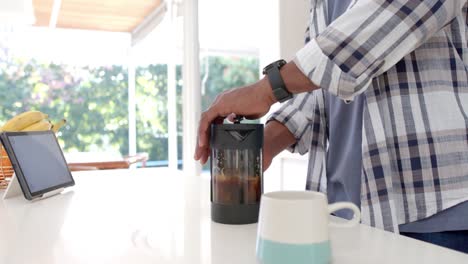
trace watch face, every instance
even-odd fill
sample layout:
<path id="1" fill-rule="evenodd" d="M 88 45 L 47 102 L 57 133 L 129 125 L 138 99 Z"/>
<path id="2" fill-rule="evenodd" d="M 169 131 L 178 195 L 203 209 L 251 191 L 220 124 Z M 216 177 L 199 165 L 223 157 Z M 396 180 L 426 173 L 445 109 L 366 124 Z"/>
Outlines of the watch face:
<path id="1" fill-rule="evenodd" d="M 271 63 L 265 67 L 264 68 L 262 72 L 262 74 L 264 74 L 265 75 L 269 69 L 273 67 L 277 67 L 279 69 L 284 66 L 284 65 L 288 63 L 284 60 L 282 59 Z"/>
<path id="2" fill-rule="evenodd" d="M 284 60 L 279 60 L 275 63 L 277 63 L 279 68 L 280 68 L 287 64 L 288 63 Z"/>

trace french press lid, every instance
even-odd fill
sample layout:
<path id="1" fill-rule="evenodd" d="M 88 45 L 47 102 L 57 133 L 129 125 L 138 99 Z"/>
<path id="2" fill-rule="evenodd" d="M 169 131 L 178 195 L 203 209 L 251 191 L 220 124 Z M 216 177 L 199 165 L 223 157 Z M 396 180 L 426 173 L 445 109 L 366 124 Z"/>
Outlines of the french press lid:
<path id="1" fill-rule="evenodd" d="M 236 117 L 234 124 L 212 124 L 211 129 L 211 140 L 210 144 L 212 148 L 219 149 L 259 149 L 263 148 L 263 131 L 264 127 L 263 124 L 244 124 L 240 123 L 243 117 Z"/>

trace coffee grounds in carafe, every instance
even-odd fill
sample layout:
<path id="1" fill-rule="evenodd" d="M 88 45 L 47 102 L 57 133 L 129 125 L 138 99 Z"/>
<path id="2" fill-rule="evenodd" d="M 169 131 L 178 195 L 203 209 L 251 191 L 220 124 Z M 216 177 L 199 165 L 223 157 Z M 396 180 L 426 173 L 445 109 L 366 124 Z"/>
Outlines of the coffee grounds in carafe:
<path id="1" fill-rule="evenodd" d="M 221 174 L 214 176 L 214 192 L 213 201 L 218 203 L 225 204 L 247 204 L 256 203 L 260 200 L 261 192 L 261 184 L 260 177 L 256 176 L 252 177 L 242 178 L 238 176 L 225 176 Z"/>

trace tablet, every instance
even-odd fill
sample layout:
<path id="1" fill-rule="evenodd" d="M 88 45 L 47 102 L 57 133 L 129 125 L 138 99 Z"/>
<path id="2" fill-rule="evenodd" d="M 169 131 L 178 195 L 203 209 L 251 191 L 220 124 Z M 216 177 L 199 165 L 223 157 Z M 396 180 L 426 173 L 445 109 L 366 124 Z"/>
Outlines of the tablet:
<path id="1" fill-rule="evenodd" d="M 59 189 L 74 185 L 74 181 L 65 159 L 62 151 L 53 131 L 36 131 L 32 132 L 3 132 L 0 137 L 4 147 L 10 159 L 17 178 L 26 199 L 31 200 L 42 197 L 46 193 Z"/>

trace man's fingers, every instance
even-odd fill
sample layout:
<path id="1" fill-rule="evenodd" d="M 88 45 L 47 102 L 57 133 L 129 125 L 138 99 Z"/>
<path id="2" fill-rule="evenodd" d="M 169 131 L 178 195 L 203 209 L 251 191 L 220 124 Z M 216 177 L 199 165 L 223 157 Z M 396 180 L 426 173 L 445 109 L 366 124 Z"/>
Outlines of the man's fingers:
<path id="1" fill-rule="evenodd" d="M 204 147 L 209 145 L 210 129 L 212 123 L 218 124 L 222 124 L 225 118 L 226 117 L 220 114 L 220 113 L 216 111 L 214 107 L 211 107 L 211 108 L 203 113 L 202 114 L 198 131 L 198 143 L 200 147 Z"/>
<path id="2" fill-rule="evenodd" d="M 209 143 L 210 133 L 211 135 L 210 127 L 212 123 L 218 124 L 222 124 L 224 120 L 224 117 L 219 116 L 213 108 L 208 109 L 210 110 L 204 112 L 201 116 L 198 132 L 197 145 L 195 150 L 194 159 L 199 160 L 201 164 L 205 164 L 210 154 Z"/>
<path id="3" fill-rule="evenodd" d="M 229 120 L 227 121 L 234 122 L 235 118 L 236 118 L 236 114 L 232 113 L 233 114 L 229 114 L 227 118 Z"/>
<path id="4" fill-rule="evenodd" d="M 200 147 L 204 147 L 208 145 L 208 141 L 210 132 L 209 130 L 211 123 L 219 116 L 211 109 L 202 114 L 199 127 L 198 134 L 198 144 Z"/>
<path id="5" fill-rule="evenodd" d="M 195 159 L 199 161 L 202 165 L 206 163 L 210 154 L 210 150 L 206 148 L 199 148 L 197 155 Z"/>
<path id="6" fill-rule="evenodd" d="M 201 156 L 203 149 L 199 147 L 201 146 L 197 145 L 199 144 L 197 143 L 195 151 L 194 158 L 195 160 L 199 160 Z"/>
<path id="7" fill-rule="evenodd" d="M 213 123 L 218 124 L 222 124 L 223 123 L 225 118 L 223 117 L 217 117 L 213 122 Z"/>
<path id="8" fill-rule="evenodd" d="M 210 153 L 209 149 L 206 149 L 206 152 L 203 153 L 203 155 L 200 160 L 200 162 L 203 166 L 206 163 L 210 155 Z"/>
<path id="9" fill-rule="evenodd" d="M 206 159 L 207 161 L 209 154 L 210 156 L 210 150 L 209 148 L 205 148 L 197 146 L 195 151 L 194 158 L 196 160 L 200 161 L 201 165 L 202 164 L 206 163 Z"/>

